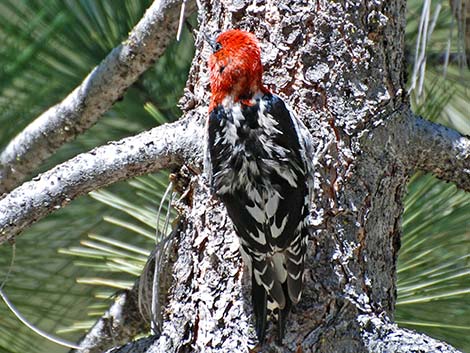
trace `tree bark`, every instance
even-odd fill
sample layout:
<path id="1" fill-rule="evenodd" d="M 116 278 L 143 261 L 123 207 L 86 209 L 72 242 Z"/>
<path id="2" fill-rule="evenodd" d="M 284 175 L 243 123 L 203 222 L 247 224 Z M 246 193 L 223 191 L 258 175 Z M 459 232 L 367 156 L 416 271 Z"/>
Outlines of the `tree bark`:
<path id="1" fill-rule="evenodd" d="M 89 152 L 81 154 L 63 163 L 25 183 L 4 197 L 0 201 L 0 245 L 6 241 L 14 241 L 15 236 L 28 226 L 49 214 L 65 206 L 77 197 L 109 184 L 147 173 L 155 172 L 162 169 L 170 169 L 179 167 L 184 161 L 188 163 L 201 157 L 202 151 L 200 144 L 202 133 L 200 127 L 189 119 L 182 119 L 174 123 L 163 125 L 133 137 L 126 138 L 94 149 Z"/>
<path id="2" fill-rule="evenodd" d="M 266 84 L 275 93 L 286 99 L 312 132 L 316 150 L 313 162 L 315 167 L 315 195 L 312 207 L 312 234 L 310 238 L 303 298 L 290 315 L 283 346 L 275 345 L 271 325 L 263 352 L 381 353 L 390 352 L 458 352 L 454 348 L 419 333 L 399 328 L 393 323 L 396 295 L 396 263 L 400 242 L 400 227 L 406 181 L 417 168 L 434 173 L 468 191 L 469 139 L 436 125 L 428 124 L 413 116 L 405 91 L 404 37 L 405 21 L 405 0 L 387 1 L 338 2 L 322 0 L 306 2 L 295 0 L 219 1 L 199 0 L 200 33 L 196 41 L 196 52 L 182 104 L 187 119 L 201 127 L 206 117 L 209 94 L 206 62 L 210 51 L 201 34 L 232 28 L 241 28 L 254 32 L 261 42 Z M 183 209 L 178 237 L 177 258 L 173 267 L 173 282 L 165 309 L 161 335 L 140 340 L 112 350 L 118 352 L 247 352 L 259 349 L 251 318 L 250 278 L 246 274 L 238 252 L 239 245 L 224 207 L 209 192 L 205 176 L 199 174 L 188 186 L 191 195 L 189 205 Z M 201 140 L 193 139 L 194 151 L 200 151 Z M 435 154 L 442 146 L 447 150 Z"/>
<path id="3" fill-rule="evenodd" d="M 80 350 L 73 349 L 68 352 L 72 353 L 97 353 L 105 351 L 110 347 L 116 346 L 127 342 L 137 335 L 147 331 L 149 327 L 148 323 L 142 319 L 138 309 L 138 285 L 136 284 L 131 290 L 127 290 L 120 293 L 116 297 L 114 302 L 104 315 L 98 320 L 90 331 L 80 340 L 79 344 Z"/>
<path id="4" fill-rule="evenodd" d="M 396 261 L 400 245 L 402 205 L 407 179 L 417 169 L 436 172 L 438 176 L 468 190 L 469 140 L 454 132 L 443 133 L 443 128 L 425 123 L 412 115 L 405 91 L 404 35 L 405 23 L 405 1 L 364 1 L 360 3 L 343 2 L 282 0 L 278 1 L 202 1 L 200 12 L 200 31 L 212 33 L 229 28 L 242 28 L 254 32 L 261 42 L 266 83 L 270 89 L 284 97 L 311 130 L 317 150 L 314 160 L 316 170 L 315 197 L 312 209 L 313 233 L 310 240 L 304 297 L 291 314 L 282 348 L 276 345 L 270 329 L 263 352 L 435 352 L 458 352 L 454 348 L 419 333 L 399 328 L 393 323 L 396 295 Z M 248 352 L 256 347 L 248 280 L 238 255 L 238 243 L 224 209 L 216 199 L 210 197 L 203 178 L 192 187 L 194 196 L 191 211 L 185 214 L 185 229 L 180 235 L 179 256 L 174 267 L 174 284 L 165 313 L 162 335 L 144 351 L 161 352 Z M 209 51 L 200 34 L 196 43 L 197 50 L 190 75 L 186 99 L 197 104 L 186 108 L 204 116 L 209 93 L 206 62 Z M 453 146 L 437 156 L 432 155 L 439 146 Z M 429 143 L 429 150 L 418 150 L 423 143 Z M 458 171 L 449 172 L 457 166 Z"/>
<path id="5" fill-rule="evenodd" d="M 401 126 L 400 135 L 395 137 L 399 139 L 394 143 L 400 147 L 396 152 L 402 156 L 401 159 L 407 160 L 419 170 L 432 173 L 439 178 L 446 181 L 455 183 L 458 188 L 470 192 L 470 140 L 453 130 L 426 120 L 420 117 L 411 115 L 404 118 Z"/>

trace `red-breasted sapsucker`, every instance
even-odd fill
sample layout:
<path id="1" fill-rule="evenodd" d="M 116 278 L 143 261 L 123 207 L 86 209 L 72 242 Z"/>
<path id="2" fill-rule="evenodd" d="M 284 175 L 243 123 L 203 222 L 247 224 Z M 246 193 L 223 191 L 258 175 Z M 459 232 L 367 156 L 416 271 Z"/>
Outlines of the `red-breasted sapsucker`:
<path id="1" fill-rule="evenodd" d="M 286 318 L 292 305 L 298 302 L 301 296 L 307 240 L 307 222 L 309 211 L 309 175 L 310 171 L 309 138 L 308 131 L 287 107 L 281 98 L 271 93 L 262 83 L 263 68 L 261 63 L 259 46 L 256 37 L 251 33 L 239 30 L 229 30 L 219 35 L 215 41 L 210 41 L 213 51 L 209 61 L 211 96 L 207 126 L 207 141 L 205 161 L 205 169 L 209 176 L 212 190 L 222 200 L 233 223 L 235 231 L 240 240 L 240 251 L 251 272 L 252 280 L 252 299 L 256 321 L 255 325 L 259 340 L 263 342 L 265 334 L 268 299 L 278 322 L 278 340 L 282 341 Z"/>

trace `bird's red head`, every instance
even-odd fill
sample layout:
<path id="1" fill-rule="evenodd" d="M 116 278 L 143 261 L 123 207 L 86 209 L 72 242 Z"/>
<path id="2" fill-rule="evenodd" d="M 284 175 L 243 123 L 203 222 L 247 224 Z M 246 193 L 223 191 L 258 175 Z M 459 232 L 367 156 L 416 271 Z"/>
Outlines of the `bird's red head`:
<path id="1" fill-rule="evenodd" d="M 220 34 L 212 44 L 213 52 L 209 59 L 211 98 L 209 109 L 210 111 L 223 102 L 225 98 L 232 99 L 233 102 L 241 101 L 247 104 L 256 92 L 269 92 L 262 84 L 262 77 L 263 69 L 260 56 L 260 49 L 256 37 L 251 33 L 240 30 L 229 30 Z"/>

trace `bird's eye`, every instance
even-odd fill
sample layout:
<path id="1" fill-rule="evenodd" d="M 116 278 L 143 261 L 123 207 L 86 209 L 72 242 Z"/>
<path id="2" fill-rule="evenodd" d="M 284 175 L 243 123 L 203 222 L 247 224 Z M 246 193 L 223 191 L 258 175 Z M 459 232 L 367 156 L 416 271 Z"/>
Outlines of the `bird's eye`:
<path id="1" fill-rule="evenodd" d="M 213 48 L 215 54 L 215 52 L 217 52 L 222 49 L 222 45 L 218 42 L 216 42 Z"/>

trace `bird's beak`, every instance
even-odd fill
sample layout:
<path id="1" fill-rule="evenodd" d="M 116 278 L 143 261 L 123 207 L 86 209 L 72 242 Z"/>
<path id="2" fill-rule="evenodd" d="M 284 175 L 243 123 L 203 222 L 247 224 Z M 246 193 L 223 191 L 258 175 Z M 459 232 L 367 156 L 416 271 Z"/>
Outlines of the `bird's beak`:
<path id="1" fill-rule="evenodd" d="M 205 33 L 203 35 L 205 40 L 211 47 L 213 52 L 217 51 L 216 50 L 216 41 L 214 37 L 215 36 L 211 36 Z"/>

